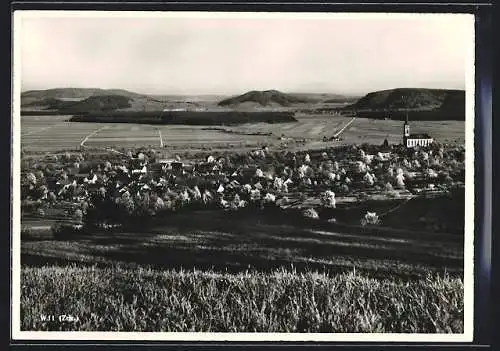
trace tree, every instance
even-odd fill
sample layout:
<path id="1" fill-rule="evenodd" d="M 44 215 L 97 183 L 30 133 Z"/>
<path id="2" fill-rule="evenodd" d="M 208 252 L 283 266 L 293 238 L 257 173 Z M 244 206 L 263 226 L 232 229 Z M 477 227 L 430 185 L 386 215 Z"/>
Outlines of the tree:
<path id="1" fill-rule="evenodd" d="M 333 191 L 327 190 L 321 194 L 320 199 L 323 206 L 331 208 L 335 208 L 336 206 L 335 194 Z"/>
<path id="2" fill-rule="evenodd" d="M 361 220 L 361 225 L 365 226 L 370 225 L 379 225 L 381 221 L 380 220 L 378 216 L 375 212 L 367 212 L 363 218 Z"/>
<path id="3" fill-rule="evenodd" d="M 152 202 L 152 207 L 155 212 L 157 212 L 164 209 L 165 208 L 165 204 L 162 198 L 158 196 L 155 196 Z"/>
<path id="4" fill-rule="evenodd" d="M 41 199 L 46 198 L 48 193 L 48 189 L 47 186 L 43 185 L 39 185 L 35 190 L 34 195 L 36 199 Z"/>
<path id="5" fill-rule="evenodd" d="M 334 161 L 333 166 L 333 171 L 338 172 L 339 170 L 339 163 L 336 161 Z"/>
<path id="6" fill-rule="evenodd" d="M 266 194 L 263 200 L 264 200 L 264 202 L 269 204 L 270 203 L 275 203 L 276 199 L 276 196 L 275 195 L 270 193 L 266 193 Z"/>
<path id="7" fill-rule="evenodd" d="M 319 216 L 317 212 L 314 208 L 309 208 L 302 211 L 302 215 L 307 218 L 315 219 L 319 219 Z"/>
<path id="8" fill-rule="evenodd" d="M 432 179 L 437 178 L 438 176 L 438 175 L 432 168 L 428 168 L 425 173 L 426 177 Z"/>
<path id="9" fill-rule="evenodd" d="M 274 180 L 273 185 L 274 189 L 279 192 L 288 192 L 288 190 L 287 186 L 284 182 L 282 178 L 278 177 L 277 176 Z"/>
<path id="10" fill-rule="evenodd" d="M 33 186 L 37 184 L 37 178 L 34 174 L 30 172 L 31 173 L 27 173 L 25 177 L 25 181 L 27 185 L 33 185 Z"/>
<path id="11" fill-rule="evenodd" d="M 38 182 L 44 179 L 44 172 L 43 172 L 40 170 L 39 170 L 35 172 L 35 174 L 37 182 Z"/>
<path id="12" fill-rule="evenodd" d="M 260 191 L 259 189 L 254 189 L 256 190 L 251 190 L 250 194 L 250 198 L 252 201 L 256 201 L 260 200 L 261 196 Z"/>
<path id="13" fill-rule="evenodd" d="M 371 186 L 374 185 L 375 179 L 373 175 L 368 172 L 367 172 L 363 178 L 366 183 Z"/>
<path id="14" fill-rule="evenodd" d="M 402 173 L 398 173 L 395 178 L 397 186 L 400 188 L 405 188 L 405 178 L 403 174 Z"/>
<path id="15" fill-rule="evenodd" d="M 206 205 L 212 202 L 214 198 L 210 191 L 206 189 L 202 195 L 202 202 Z"/>
<path id="16" fill-rule="evenodd" d="M 84 214 L 87 213 L 87 212 L 89 208 L 89 203 L 87 201 L 83 201 L 80 203 L 80 207 L 82 211 Z"/>
<path id="17" fill-rule="evenodd" d="M 356 169 L 357 173 L 365 173 L 367 170 L 367 165 L 362 161 L 357 161 L 356 165 Z"/>
<path id="18" fill-rule="evenodd" d="M 81 222 L 83 219 L 84 215 L 82 210 L 80 209 L 76 209 L 73 215 L 73 217 L 76 221 Z"/>
<path id="19" fill-rule="evenodd" d="M 49 202 L 54 203 L 57 201 L 57 198 L 54 192 L 50 191 L 47 195 L 47 197 L 49 201 Z"/>

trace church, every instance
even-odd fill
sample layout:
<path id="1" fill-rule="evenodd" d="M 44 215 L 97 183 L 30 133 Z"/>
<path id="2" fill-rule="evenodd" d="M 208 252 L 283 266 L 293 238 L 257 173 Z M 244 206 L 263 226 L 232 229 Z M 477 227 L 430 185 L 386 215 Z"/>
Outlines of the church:
<path id="1" fill-rule="evenodd" d="M 418 146 L 427 146 L 433 143 L 433 138 L 427 134 L 410 134 L 410 126 L 408 122 L 408 115 L 406 115 L 405 124 L 404 122 L 403 139 L 403 144 L 408 148 L 412 148 Z"/>

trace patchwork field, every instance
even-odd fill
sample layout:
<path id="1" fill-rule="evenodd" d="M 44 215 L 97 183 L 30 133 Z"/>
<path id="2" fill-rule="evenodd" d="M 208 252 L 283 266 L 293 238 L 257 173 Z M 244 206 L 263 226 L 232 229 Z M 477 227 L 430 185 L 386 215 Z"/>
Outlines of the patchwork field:
<path id="1" fill-rule="evenodd" d="M 67 116 L 45 116 L 23 117 L 21 121 L 21 146 L 28 151 L 43 151 L 52 152 L 80 148 L 81 143 L 90 148 L 128 148 L 144 146 L 184 149 L 223 148 L 251 148 L 264 145 L 282 145 L 282 137 L 288 138 L 284 147 L 294 148 L 296 142 L 303 142 L 302 147 L 313 148 L 327 146 L 322 141 L 323 137 L 330 138 L 350 122 L 353 118 L 342 116 L 313 116 L 299 115 L 295 123 L 272 124 L 260 123 L 210 129 L 202 126 L 122 124 L 118 123 L 85 123 L 67 122 Z M 343 131 L 341 143 L 355 144 L 368 143 L 380 144 L 386 137 L 390 143 L 401 143 L 401 121 L 358 118 Z M 433 121 L 431 122 L 415 122 L 411 124 L 413 133 L 428 133 L 440 142 L 451 143 L 463 143 L 465 138 L 464 122 L 456 121 Z"/>
<path id="2" fill-rule="evenodd" d="M 359 118 L 358 117 L 355 121 L 342 135 L 344 141 L 350 143 L 363 143 L 376 144 L 385 138 L 391 143 L 401 143 L 402 123 L 401 121 Z M 456 143 L 463 144 L 465 141 L 465 123 L 461 121 L 416 121 L 410 123 L 411 129 L 411 133 L 426 133 L 432 136 L 436 141 L 444 143 Z"/>

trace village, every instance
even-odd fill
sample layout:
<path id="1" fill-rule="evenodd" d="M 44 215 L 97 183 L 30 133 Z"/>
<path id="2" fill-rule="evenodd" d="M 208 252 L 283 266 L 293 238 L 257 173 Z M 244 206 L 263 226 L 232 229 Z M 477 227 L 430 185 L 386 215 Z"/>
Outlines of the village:
<path id="1" fill-rule="evenodd" d="M 52 217 L 75 223 L 91 223 L 103 226 L 116 226 L 126 217 L 147 216 L 158 216 L 165 212 L 193 208 L 217 208 L 234 211 L 246 207 L 264 208 L 269 205 L 284 208 L 294 207 L 302 209 L 305 217 L 318 217 L 315 207 L 335 208 L 345 202 L 358 202 L 373 199 L 398 199 L 441 194 L 464 184 L 464 147 L 425 142 L 422 147 L 411 140 L 406 121 L 403 136 L 406 145 L 389 145 L 386 141 L 380 145 L 347 146 L 307 152 L 288 152 L 272 150 L 268 147 L 245 153 L 220 152 L 182 159 L 178 156 L 168 158 L 166 152 L 149 148 L 131 150 L 125 155 L 92 153 L 88 151 L 71 153 L 67 152 L 61 156 L 49 155 L 43 158 L 24 158 L 22 165 L 22 214 L 45 218 Z M 362 222 L 372 217 L 375 224 L 378 220 L 375 213 L 368 212 Z"/>

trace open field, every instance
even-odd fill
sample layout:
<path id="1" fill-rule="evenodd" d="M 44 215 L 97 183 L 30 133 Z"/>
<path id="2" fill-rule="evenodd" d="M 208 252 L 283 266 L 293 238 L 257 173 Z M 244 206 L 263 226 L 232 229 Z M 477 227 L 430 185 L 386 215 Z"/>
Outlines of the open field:
<path id="1" fill-rule="evenodd" d="M 356 120 L 342 135 L 343 140 L 348 143 L 358 143 L 378 144 L 386 137 L 389 143 L 401 143 L 402 127 L 403 122 L 391 120 L 382 120 L 361 118 L 357 118 Z M 455 143 L 464 144 L 465 140 L 465 125 L 463 121 L 416 121 L 410 122 L 411 128 L 411 133 L 429 133 L 436 141 L 444 143 Z"/>
<path id="2" fill-rule="evenodd" d="M 294 141 L 306 141 L 305 148 L 317 148 L 328 144 L 322 142 L 323 137 L 331 137 L 345 125 L 351 121 L 350 117 L 318 115 L 314 116 L 298 115 L 295 123 L 272 124 L 260 123 L 228 127 L 223 127 L 224 130 L 208 130 L 202 126 L 121 124 L 117 123 L 85 123 L 65 122 L 66 117 L 53 116 L 23 117 L 21 121 L 21 146 L 28 151 L 60 151 L 66 149 L 78 149 L 81 142 L 85 140 L 85 146 L 103 148 L 107 147 L 122 148 L 129 148 L 143 146 L 161 147 L 190 150 L 190 149 L 213 148 L 229 149 L 234 148 L 251 148 L 264 145 L 281 146 L 281 137 L 292 138 L 287 143 L 287 147 L 294 147 Z M 397 121 L 357 118 L 342 134 L 342 143 L 352 144 L 369 143 L 380 144 L 386 137 L 390 143 L 401 143 L 401 122 Z M 428 132 L 439 142 L 454 143 L 463 143 L 465 136 L 464 122 L 456 121 L 441 121 L 437 122 L 412 122 L 412 132 Z M 269 134 L 271 135 L 251 135 L 256 133 Z M 339 144 L 334 142 L 327 145 Z"/>
<path id="3" fill-rule="evenodd" d="M 463 333 L 463 283 L 460 278 L 432 275 L 412 282 L 403 282 L 396 279 L 376 280 L 352 273 L 331 276 L 312 272 L 300 274 L 293 271 L 279 270 L 269 273 L 244 273 L 236 274 L 190 271 L 155 271 L 142 268 L 131 270 L 121 268 L 31 267 L 22 270 L 21 330 L 84 331 L 226 332 L 294 332 L 373 333 Z M 40 316 L 61 316 L 70 316 L 63 322 L 43 321 Z M 79 318 L 75 322 L 69 318 Z"/>
<path id="4" fill-rule="evenodd" d="M 262 213 L 245 212 L 205 211 L 172 214 L 149 225 L 143 223 L 140 227 L 117 232 L 95 232 L 75 237 L 55 239 L 45 230 L 45 235 L 34 230 L 22 236 L 22 264 L 41 265 L 49 263 L 66 264 L 74 263 L 85 264 L 99 263 L 106 266 L 120 264 L 130 267 L 149 266 L 165 269 L 174 268 L 188 268 L 226 270 L 236 272 L 254 268 L 259 271 L 293 265 L 301 271 L 312 269 L 333 272 L 345 272 L 353 268 L 378 277 L 400 276 L 405 277 L 417 277 L 431 271 L 447 272 L 460 275 L 463 269 L 463 236 L 402 229 L 378 228 L 366 231 L 356 226 L 345 226 L 322 222 L 311 222 L 293 218 L 298 217 L 279 213 L 272 216 Z"/>

